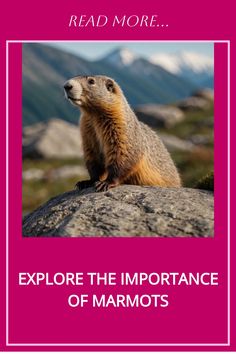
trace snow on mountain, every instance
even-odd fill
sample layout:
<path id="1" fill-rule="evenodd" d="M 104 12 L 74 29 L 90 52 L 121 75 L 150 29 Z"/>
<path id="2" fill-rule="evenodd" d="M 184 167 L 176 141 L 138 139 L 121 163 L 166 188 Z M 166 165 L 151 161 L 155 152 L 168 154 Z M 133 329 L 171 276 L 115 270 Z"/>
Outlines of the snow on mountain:
<path id="1" fill-rule="evenodd" d="M 118 48 L 118 49 L 112 52 L 106 56 L 105 60 L 109 63 L 118 67 L 127 66 L 131 65 L 138 57 L 130 50 L 128 48 L 122 47 L 123 48 Z"/>
<path id="2" fill-rule="evenodd" d="M 158 53 L 153 55 L 149 58 L 150 62 L 154 63 L 155 65 L 159 65 L 171 73 L 183 78 L 187 79 L 191 81 L 200 86 L 204 86 L 207 81 L 209 87 L 213 88 L 214 84 L 213 82 L 214 70 L 214 60 L 210 57 L 203 54 L 198 53 L 194 52 L 188 52 L 184 51 L 179 53 Z"/>
<path id="3" fill-rule="evenodd" d="M 214 65 L 213 58 L 196 52 L 191 52 L 185 51 L 177 53 L 157 53 L 148 58 L 139 56 L 126 47 L 122 47 L 116 49 L 103 58 L 102 60 L 111 65 L 119 69 L 126 68 L 132 71 L 132 73 L 140 73 L 152 75 L 156 68 L 160 67 L 173 75 L 189 81 L 201 88 L 207 81 L 209 87 L 213 88 Z"/>
<path id="4" fill-rule="evenodd" d="M 183 52 L 179 53 L 161 53 L 155 54 L 150 57 L 150 61 L 153 63 L 161 66 L 170 72 L 175 74 L 180 75 L 186 71 L 186 70 L 191 71 L 197 74 L 198 73 L 207 72 L 205 73 L 212 74 L 213 72 L 213 59 L 205 55 L 193 52 Z"/>
<path id="5" fill-rule="evenodd" d="M 153 64 L 158 65 L 162 67 L 166 70 L 176 75 L 180 75 L 186 71 L 191 71 L 195 73 L 200 73 L 205 72 L 209 74 L 213 74 L 213 58 L 200 53 L 183 51 L 179 53 L 161 53 L 153 54 L 148 60 Z M 108 54 L 105 58 L 106 61 L 113 65 L 121 67 L 122 66 L 128 66 L 132 64 L 140 58 L 133 52 L 129 49 L 125 47 L 121 47 Z"/>

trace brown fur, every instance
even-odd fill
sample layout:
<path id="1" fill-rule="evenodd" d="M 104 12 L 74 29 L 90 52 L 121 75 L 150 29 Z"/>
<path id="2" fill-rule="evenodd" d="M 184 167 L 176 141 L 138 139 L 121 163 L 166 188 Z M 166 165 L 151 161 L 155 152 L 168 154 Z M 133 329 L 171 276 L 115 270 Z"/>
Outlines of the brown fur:
<path id="1" fill-rule="evenodd" d="M 120 184 L 130 184 L 154 186 L 169 187 L 180 187 L 180 179 L 172 161 L 168 153 L 162 143 L 158 142 L 157 147 L 160 151 L 158 153 L 168 165 L 167 171 L 161 171 L 159 166 L 162 166 L 162 162 L 158 164 L 154 162 L 155 154 L 152 154 L 153 145 L 150 149 L 143 148 L 142 144 L 149 144 L 149 140 L 156 138 L 153 132 L 149 134 L 147 126 L 144 129 L 147 137 L 142 141 L 142 127 L 128 105 L 119 86 L 109 78 L 99 76 L 94 78 L 99 89 L 97 98 L 95 83 L 91 89 L 91 94 L 89 90 L 88 80 L 83 77 L 78 77 L 79 83 L 83 89 L 81 96 L 82 103 L 79 104 L 82 112 L 80 123 L 80 128 L 82 137 L 84 154 L 85 161 L 92 181 L 78 182 L 77 187 L 82 188 L 89 186 L 89 182 L 94 183 L 97 191 L 109 189 Z M 112 81 L 113 85 L 108 92 L 101 86 L 103 81 L 108 80 Z M 76 85 L 76 78 L 69 81 Z M 162 168 L 165 170 L 164 164 Z M 106 94 L 109 99 L 106 99 Z"/>

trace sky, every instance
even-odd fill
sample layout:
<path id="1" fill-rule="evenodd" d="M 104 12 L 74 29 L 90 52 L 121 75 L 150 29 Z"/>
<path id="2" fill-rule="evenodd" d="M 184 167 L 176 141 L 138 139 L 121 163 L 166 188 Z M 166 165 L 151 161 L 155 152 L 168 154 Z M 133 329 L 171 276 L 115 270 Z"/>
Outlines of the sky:
<path id="1" fill-rule="evenodd" d="M 93 60 L 98 59 L 104 56 L 118 47 L 125 47 L 130 49 L 135 53 L 144 57 L 148 57 L 151 55 L 158 53 L 176 53 L 184 51 L 198 52 L 198 53 L 206 55 L 213 58 L 214 52 L 214 46 L 213 42 L 173 42 L 133 42 L 116 41 L 108 42 L 86 42 L 68 42 L 46 43 L 48 44 L 61 49 L 84 57 L 87 59 Z"/>

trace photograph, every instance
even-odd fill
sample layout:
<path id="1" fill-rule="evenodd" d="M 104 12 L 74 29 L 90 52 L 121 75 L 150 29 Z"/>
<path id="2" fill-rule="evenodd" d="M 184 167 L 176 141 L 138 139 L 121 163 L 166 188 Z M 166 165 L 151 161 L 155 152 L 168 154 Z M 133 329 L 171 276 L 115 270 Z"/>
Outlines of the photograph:
<path id="1" fill-rule="evenodd" d="M 22 237 L 214 237 L 214 42 L 164 41 L 45 41 L 22 43 Z"/>

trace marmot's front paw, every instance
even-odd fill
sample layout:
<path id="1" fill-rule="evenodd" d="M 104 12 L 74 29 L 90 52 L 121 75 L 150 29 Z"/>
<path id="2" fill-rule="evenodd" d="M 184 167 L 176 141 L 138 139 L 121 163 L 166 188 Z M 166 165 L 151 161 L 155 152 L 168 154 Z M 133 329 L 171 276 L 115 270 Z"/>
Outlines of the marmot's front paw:
<path id="1" fill-rule="evenodd" d="M 102 192 L 107 191 L 110 187 L 111 189 L 111 185 L 108 182 L 104 181 L 99 181 L 95 183 L 95 188 L 96 192 Z"/>
<path id="2" fill-rule="evenodd" d="M 80 181 L 76 183 L 75 188 L 80 190 L 88 188 L 93 186 L 94 185 L 94 181 L 90 180 L 82 180 L 84 181 Z"/>

